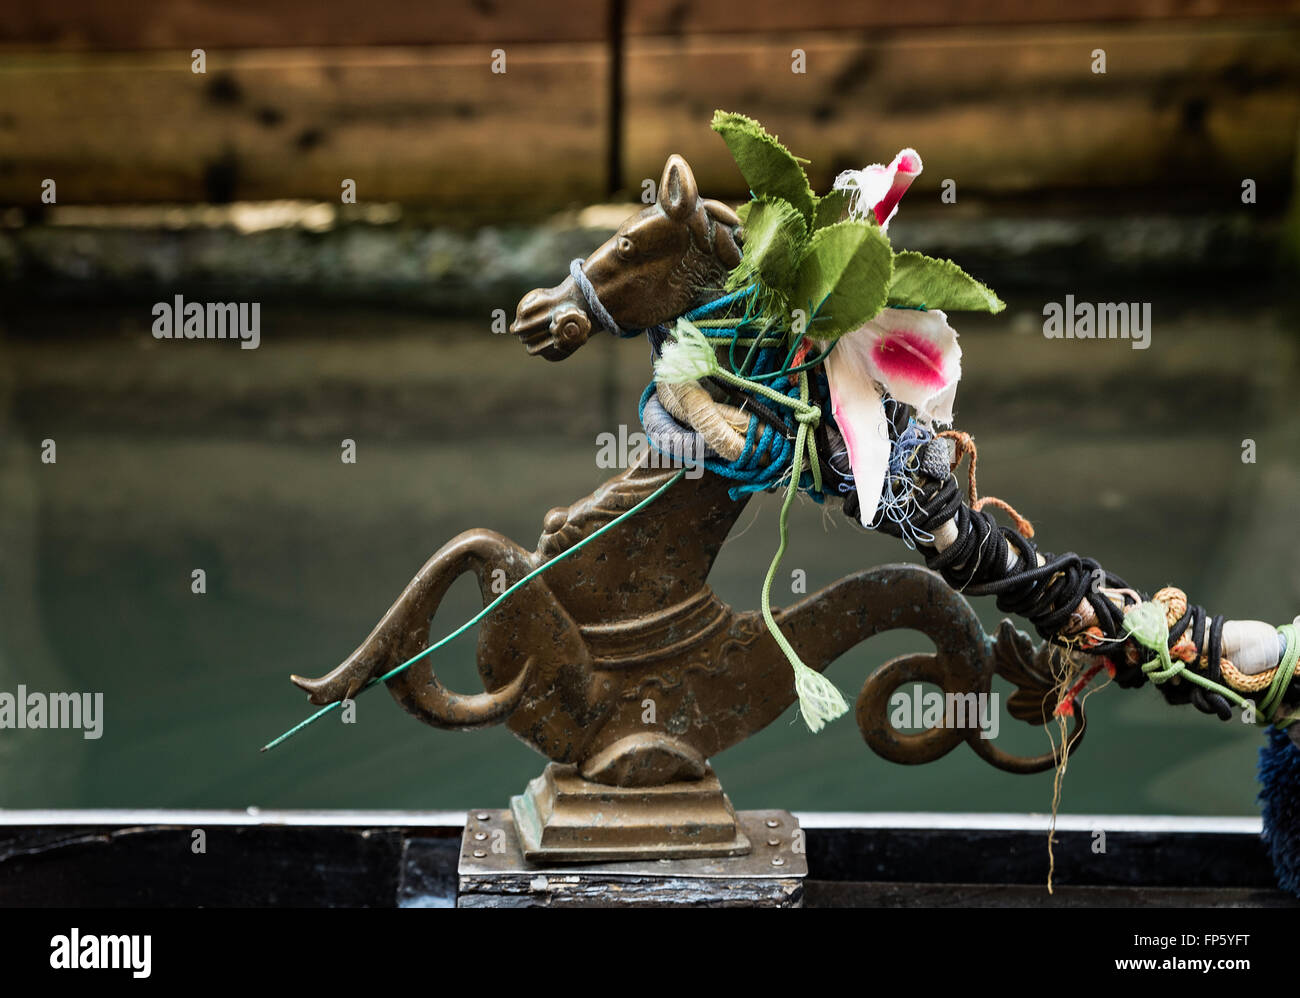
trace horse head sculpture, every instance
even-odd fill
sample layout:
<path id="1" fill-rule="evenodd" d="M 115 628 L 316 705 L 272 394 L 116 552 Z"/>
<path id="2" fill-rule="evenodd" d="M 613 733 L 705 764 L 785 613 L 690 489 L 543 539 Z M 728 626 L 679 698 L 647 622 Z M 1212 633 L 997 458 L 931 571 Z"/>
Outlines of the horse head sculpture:
<path id="1" fill-rule="evenodd" d="M 533 290 L 520 301 L 511 331 L 521 339 L 530 355 L 540 355 L 553 362 L 565 359 L 585 343 L 593 331 L 610 318 L 620 328 L 641 330 L 682 314 L 699 301 L 702 290 L 719 287 L 726 275 L 741 259 L 740 220 L 734 211 L 721 202 L 700 198 L 693 174 L 683 157 L 672 155 L 664 168 L 656 202 L 626 221 L 581 267 L 586 282 L 596 290 L 607 316 L 593 315 L 593 302 L 571 276 L 554 288 Z"/>
<path id="2" fill-rule="evenodd" d="M 464 696 L 442 687 L 428 658 L 386 681 L 392 694 L 407 711 L 434 727 L 464 730 L 503 722 L 524 742 L 557 763 L 572 763 L 585 780 L 609 786 L 644 787 L 702 779 L 709 758 L 767 726 L 797 699 L 787 661 L 757 612 L 735 612 L 715 595 L 706 580 L 719 550 L 747 502 L 731 498 L 725 478 L 706 474 L 680 480 L 654 503 L 526 584 L 481 625 L 476 659 L 486 692 Z M 1010 711 L 1022 720 L 1041 725 L 1051 716 L 1053 679 L 1045 655 L 1006 622 L 991 642 L 965 599 L 924 567 L 899 564 L 858 571 L 776 613 L 777 622 L 804 662 L 820 672 L 849 648 L 884 630 L 913 627 L 933 639 L 935 652 L 898 658 L 875 672 L 858 698 L 855 716 L 871 749 L 898 763 L 930 762 L 964 741 L 985 759 L 1006 771 L 1034 772 L 1054 765 L 1053 752 L 1027 759 L 1005 754 L 972 727 L 899 732 L 887 717 L 890 694 L 906 682 L 930 682 L 959 695 L 988 692 L 995 671 L 1018 684 Z M 530 354 L 561 361 L 583 345 L 595 329 L 636 330 L 667 323 L 698 303 L 720 295 L 725 276 L 741 260 L 741 221 L 727 205 L 700 198 L 690 167 L 677 155 L 666 163 L 656 202 L 635 215 L 555 288 L 534 290 L 520 300 L 513 328 Z M 652 453 L 584 498 L 548 512 L 536 550 L 529 551 L 491 530 L 471 530 L 452 540 L 426 562 L 366 640 L 337 669 L 319 679 L 292 678 L 318 705 L 353 696 L 368 682 L 427 648 L 430 622 L 453 581 L 467 570 L 477 576 L 485 605 L 494 598 L 493 576 L 515 583 L 646 498 L 675 474 Z M 654 722 L 646 721 L 645 700 L 655 702 Z"/>

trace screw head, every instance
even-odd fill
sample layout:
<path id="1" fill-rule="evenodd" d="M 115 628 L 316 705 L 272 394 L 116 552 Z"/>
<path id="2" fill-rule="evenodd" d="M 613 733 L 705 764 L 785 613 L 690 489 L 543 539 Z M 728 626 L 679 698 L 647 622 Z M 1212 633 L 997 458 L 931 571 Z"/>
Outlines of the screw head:
<path id="1" fill-rule="evenodd" d="M 785 858 L 778 856 L 771 859 L 771 865 L 778 867 L 785 865 Z"/>
<path id="2" fill-rule="evenodd" d="M 765 823 L 767 827 L 772 828 L 780 827 L 781 822 L 777 819 L 771 818 L 767 819 Z"/>
<path id="3" fill-rule="evenodd" d="M 485 850 L 479 849 L 475 849 L 473 852 L 473 856 L 480 859 L 485 858 L 487 854 Z"/>
<path id="4" fill-rule="evenodd" d="M 486 812 L 478 812 L 475 816 L 477 820 L 482 821 L 486 821 L 490 820 L 490 814 Z"/>

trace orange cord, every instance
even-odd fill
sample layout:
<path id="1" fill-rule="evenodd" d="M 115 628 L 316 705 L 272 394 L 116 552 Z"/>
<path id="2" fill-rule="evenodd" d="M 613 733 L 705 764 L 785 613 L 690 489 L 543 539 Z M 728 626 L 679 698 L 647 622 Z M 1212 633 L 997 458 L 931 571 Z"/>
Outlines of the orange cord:
<path id="1" fill-rule="evenodd" d="M 968 473 L 968 488 L 971 510 L 980 511 L 986 506 L 993 506 L 1004 511 L 1012 520 L 1018 533 L 1027 539 L 1032 538 L 1035 532 L 1031 523 L 1004 500 L 991 496 L 982 498 L 978 497 L 976 476 L 977 460 L 977 450 L 973 437 L 964 431 L 949 430 L 938 433 L 937 437 L 947 438 L 954 441 L 955 449 L 955 459 L 949 467 L 954 473 L 968 454 L 970 458 Z"/>
<path id="2" fill-rule="evenodd" d="M 790 361 L 790 367 L 797 367 L 805 361 L 811 352 L 811 344 L 807 337 L 803 337 L 797 347 Z M 788 384 L 793 385 L 797 383 L 799 374 L 792 374 L 787 377 Z"/>

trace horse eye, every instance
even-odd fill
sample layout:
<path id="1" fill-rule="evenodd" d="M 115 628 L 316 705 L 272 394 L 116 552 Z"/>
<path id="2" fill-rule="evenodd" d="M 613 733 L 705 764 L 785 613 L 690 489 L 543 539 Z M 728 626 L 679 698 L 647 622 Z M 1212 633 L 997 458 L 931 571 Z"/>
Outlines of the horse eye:
<path id="1" fill-rule="evenodd" d="M 634 251 L 634 245 L 630 238 L 625 236 L 619 238 L 616 245 L 617 250 L 620 256 L 625 257 L 629 257 L 633 255 Z"/>

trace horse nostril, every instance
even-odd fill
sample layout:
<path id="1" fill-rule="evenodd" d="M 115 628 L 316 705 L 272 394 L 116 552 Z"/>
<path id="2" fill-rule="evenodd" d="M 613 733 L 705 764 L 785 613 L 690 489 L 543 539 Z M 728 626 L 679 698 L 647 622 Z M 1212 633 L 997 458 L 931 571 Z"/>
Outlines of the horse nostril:
<path id="1" fill-rule="evenodd" d="M 591 324 L 586 315 L 577 310 L 567 310 L 553 318 L 551 329 L 553 338 L 557 346 L 569 353 L 582 346 L 591 334 Z"/>

